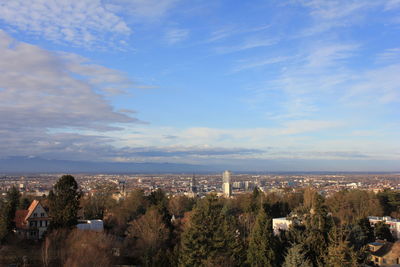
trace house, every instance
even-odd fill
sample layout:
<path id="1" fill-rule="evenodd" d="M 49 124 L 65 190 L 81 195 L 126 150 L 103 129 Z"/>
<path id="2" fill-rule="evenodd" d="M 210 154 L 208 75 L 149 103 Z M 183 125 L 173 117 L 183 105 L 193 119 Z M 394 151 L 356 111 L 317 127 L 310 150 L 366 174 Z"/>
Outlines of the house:
<path id="1" fill-rule="evenodd" d="M 378 266 L 400 266 L 400 241 L 398 241 L 394 243 L 385 241 L 378 240 L 376 241 L 368 244 L 369 249 L 371 254 L 370 258 L 371 262 Z"/>
<path id="2" fill-rule="evenodd" d="M 50 219 L 46 211 L 38 200 L 34 200 L 30 205 L 27 210 L 17 210 L 15 216 L 16 233 L 26 238 L 29 239 L 34 239 L 36 240 L 42 238 L 43 234 L 46 232 L 50 222 Z"/>
<path id="3" fill-rule="evenodd" d="M 272 222 L 273 224 L 273 230 L 275 235 L 277 235 L 283 230 L 289 230 L 289 228 L 291 225 L 293 221 L 290 219 L 285 218 L 287 217 L 283 217 L 281 218 L 273 218 Z"/>
<path id="4" fill-rule="evenodd" d="M 385 223 L 389 227 L 390 231 L 392 234 L 396 239 L 400 239 L 400 220 L 389 217 L 391 216 L 377 217 L 373 216 L 369 216 L 368 218 L 371 225 L 372 226 L 374 226 L 376 223 L 381 222 Z"/>

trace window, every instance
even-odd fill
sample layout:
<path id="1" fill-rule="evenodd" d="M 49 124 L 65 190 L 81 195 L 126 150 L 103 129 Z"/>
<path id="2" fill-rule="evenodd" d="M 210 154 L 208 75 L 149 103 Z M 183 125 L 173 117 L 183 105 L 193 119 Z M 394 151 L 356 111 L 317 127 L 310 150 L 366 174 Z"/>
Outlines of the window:
<path id="1" fill-rule="evenodd" d="M 42 221 L 39 222 L 40 227 L 42 227 Z"/>
<path id="2" fill-rule="evenodd" d="M 46 215 L 43 213 L 41 213 L 41 217 L 44 217 Z"/>
<path id="3" fill-rule="evenodd" d="M 36 217 L 37 217 L 37 213 L 34 213 L 33 216 Z"/>

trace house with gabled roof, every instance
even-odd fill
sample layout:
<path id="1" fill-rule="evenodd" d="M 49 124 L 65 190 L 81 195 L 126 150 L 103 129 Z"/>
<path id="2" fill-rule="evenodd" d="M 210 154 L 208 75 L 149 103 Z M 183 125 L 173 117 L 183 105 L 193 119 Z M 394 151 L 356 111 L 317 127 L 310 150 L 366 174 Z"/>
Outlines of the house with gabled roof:
<path id="1" fill-rule="evenodd" d="M 395 243 L 379 240 L 376 241 L 368 244 L 370 252 L 370 259 L 373 264 L 379 266 L 400 266 L 400 241 L 394 242 Z"/>
<path id="2" fill-rule="evenodd" d="M 50 219 L 48 213 L 38 200 L 31 201 L 32 202 L 27 210 L 17 210 L 15 216 L 16 233 L 26 238 L 29 239 L 40 239 L 47 230 L 50 223 Z"/>

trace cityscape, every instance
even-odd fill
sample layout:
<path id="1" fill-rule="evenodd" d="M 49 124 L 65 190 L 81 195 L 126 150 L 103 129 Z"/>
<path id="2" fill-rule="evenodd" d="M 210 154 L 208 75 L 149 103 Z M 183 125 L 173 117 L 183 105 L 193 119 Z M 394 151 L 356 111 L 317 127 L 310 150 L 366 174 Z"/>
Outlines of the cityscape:
<path id="1" fill-rule="evenodd" d="M 299 188 L 313 187 L 321 194 L 327 196 L 339 191 L 355 189 L 371 191 L 377 193 L 386 190 L 400 190 L 400 173 L 376 173 L 372 174 L 364 173 L 339 173 L 325 174 L 321 173 L 293 174 L 278 173 L 274 174 L 250 174 L 229 172 L 229 178 L 224 177 L 222 173 L 204 174 L 131 174 L 75 174 L 74 176 L 79 184 L 83 194 L 91 194 L 99 185 L 104 184 L 112 185 L 116 194 L 123 190 L 124 195 L 136 189 L 141 189 L 146 195 L 159 188 L 169 195 L 180 195 L 191 196 L 194 192 L 199 198 L 210 193 L 222 194 L 229 191 L 228 197 L 254 191 L 255 186 L 265 193 L 272 192 L 277 193 L 281 192 L 294 191 Z M 3 195 L 14 186 L 18 187 L 21 193 L 31 196 L 47 196 L 50 190 L 62 174 L 49 174 L 13 175 L 9 174 L 1 176 L 0 189 Z M 226 188 L 224 184 L 229 184 Z M 228 182 L 224 183 L 227 178 Z"/>

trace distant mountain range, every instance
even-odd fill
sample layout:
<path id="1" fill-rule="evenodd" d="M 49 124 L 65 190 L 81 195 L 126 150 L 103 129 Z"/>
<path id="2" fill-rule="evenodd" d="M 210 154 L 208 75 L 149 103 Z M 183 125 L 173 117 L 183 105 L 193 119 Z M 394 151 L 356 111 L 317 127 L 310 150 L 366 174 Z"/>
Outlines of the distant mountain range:
<path id="1" fill-rule="evenodd" d="M 181 173 L 212 173 L 221 172 L 226 169 L 231 170 L 236 173 L 252 173 L 256 174 L 263 173 L 329 173 L 352 173 L 354 172 L 365 173 L 400 172 L 399 168 L 400 162 L 395 160 L 326 160 L 279 159 L 263 160 L 248 159 L 232 160 L 224 164 L 218 162 L 203 165 L 174 163 L 154 163 L 150 162 L 144 163 L 104 162 L 81 161 L 45 159 L 38 157 L 11 157 L 4 159 L 0 159 L 0 174 L 13 173 L 23 174 L 24 173 L 129 173 L 172 173 L 176 174 Z M 368 168 L 364 168 L 367 164 Z"/>
<path id="2" fill-rule="evenodd" d="M 168 163 L 133 163 L 111 162 L 96 162 L 80 161 L 58 160 L 51 160 L 35 157 L 12 157 L 5 159 L 0 159 L 0 173 L 55 173 L 53 172 L 62 173 L 181 173 L 204 172 L 215 171 L 208 166 L 186 164 Z"/>

